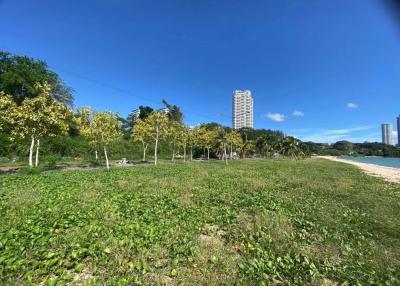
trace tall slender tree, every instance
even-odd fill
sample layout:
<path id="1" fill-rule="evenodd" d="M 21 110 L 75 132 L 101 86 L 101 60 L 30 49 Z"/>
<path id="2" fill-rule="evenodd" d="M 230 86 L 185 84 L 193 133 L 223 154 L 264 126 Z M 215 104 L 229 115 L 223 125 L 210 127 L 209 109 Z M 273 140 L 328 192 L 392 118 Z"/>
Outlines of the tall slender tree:
<path id="1" fill-rule="evenodd" d="M 201 126 L 198 130 L 197 133 L 198 131 L 199 144 L 200 142 L 201 146 L 207 150 L 207 160 L 211 159 L 210 158 L 210 151 L 212 147 L 216 144 L 216 140 L 218 135 L 216 131 L 213 129 L 209 129 L 205 126 Z"/>
<path id="2" fill-rule="evenodd" d="M 171 145 L 172 149 L 172 159 L 171 157 L 172 162 L 175 162 L 176 148 L 179 147 L 183 147 L 184 135 L 184 125 L 177 121 L 170 121 L 168 127 L 168 134 L 167 139 Z"/>
<path id="3" fill-rule="evenodd" d="M 143 154 L 142 161 L 145 162 L 146 160 L 146 152 L 151 138 L 149 134 L 149 129 L 148 122 L 145 121 L 147 120 L 140 120 L 136 122 L 132 131 L 132 140 L 137 142 L 141 142 L 143 147 Z"/>
<path id="4" fill-rule="evenodd" d="M 148 132 L 147 134 L 154 140 L 154 164 L 157 165 L 158 161 L 158 146 L 160 139 L 165 137 L 168 133 L 168 118 L 166 114 L 162 112 L 153 112 L 145 119 Z"/>
<path id="5" fill-rule="evenodd" d="M 227 154 L 228 135 L 225 129 L 223 128 L 219 128 L 215 131 L 217 131 L 217 137 L 216 137 L 218 145 L 221 151 L 221 159 L 223 159 L 224 160 L 226 165 L 228 165 Z"/>
<path id="6" fill-rule="evenodd" d="M 237 131 L 232 130 L 231 132 L 227 134 L 227 144 L 229 145 L 230 149 L 230 159 L 233 159 L 233 153 L 234 148 L 240 147 L 242 144 L 242 139 L 240 135 Z"/>
<path id="7" fill-rule="evenodd" d="M 114 143 L 121 138 L 123 134 L 121 130 L 122 122 L 118 118 L 118 114 L 110 112 L 97 112 L 88 108 L 84 108 L 81 112 L 81 117 L 79 121 L 80 129 L 81 134 L 85 137 L 95 146 L 102 146 L 106 162 L 106 167 L 108 171 L 109 169 L 108 145 L 109 146 Z"/>

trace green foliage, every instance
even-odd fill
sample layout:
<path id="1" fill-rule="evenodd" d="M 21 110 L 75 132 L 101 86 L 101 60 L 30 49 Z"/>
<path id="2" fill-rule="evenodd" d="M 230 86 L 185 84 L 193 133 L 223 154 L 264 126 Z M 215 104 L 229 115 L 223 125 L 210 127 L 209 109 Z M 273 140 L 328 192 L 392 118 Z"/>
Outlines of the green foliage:
<path id="1" fill-rule="evenodd" d="M 144 168 L 114 169 L 107 173 L 102 170 L 57 172 L 45 172 L 34 176 L 17 174 L 0 177 L 0 285 L 166 285 L 274 285 L 400 285 L 400 247 L 398 206 L 400 186 L 367 175 L 350 165 L 322 160 L 310 159 L 300 161 L 292 160 L 244 160 L 231 162 L 228 169 L 218 162 L 208 164 L 198 163 L 152 166 Z"/>
<path id="2" fill-rule="evenodd" d="M 400 157 L 400 148 L 397 147 L 376 142 L 353 143 L 346 141 L 339 141 L 331 145 L 309 142 L 305 142 L 301 144 L 312 154 L 325 155 L 339 156 L 343 155 L 350 156 L 373 156 L 396 157 Z"/>
<path id="3" fill-rule="evenodd" d="M 12 96 L 15 101 L 19 104 L 26 98 L 32 98 L 37 96 L 38 92 L 35 86 L 38 83 L 42 83 L 47 82 L 51 88 L 51 96 L 59 102 L 68 106 L 72 106 L 73 102 L 72 89 L 65 85 L 65 84 L 56 73 L 49 70 L 47 64 L 43 61 L 38 61 L 28 57 L 24 56 L 11 55 L 11 54 L 0 50 L 0 90 Z"/>
<path id="4" fill-rule="evenodd" d="M 41 167 L 34 168 L 24 167 L 18 170 L 20 171 L 17 171 L 21 174 L 26 175 L 37 175 L 42 173 L 43 171 L 43 167 L 39 166 Z"/>
<path id="5" fill-rule="evenodd" d="M 40 139 L 44 137 L 49 137 L 66 134 L 68 130 L 67 120 L 71 115 L 70 111 L 62 105 L 53 100 L 50 96 L 51 90 L 51 86 L 45 83 L 43 84 L 36 84 L 35 87 L 37 90 L 38 96 L 24 100 L 20 106 L 16 107 L 12 107 L 8 110 L 11 114 L 9 119 L 11 123 L 11 138 L 15 140 L 23 140 L 32 138 L 36 139 Z"/>
<path id="6" fill-rule="evenodd" d="M 2 91 L 0 91 L 0 132 L 9 133 L 12 127 L 11 123 L 13 115 L 16 111 L 17 107 L 14 101 L 11 96 L 6 94 Z"/>
<path id="7" fill-rule="evenodd" d="M 172 105 L 170 104 L 164 99 L 162 102 L 167 110 L 168 111 L 167 114 L 168 118 L 172 121 L 175 121 L 181 123 L 183 122 L 183 114 L 179 107 L 176 105 Z"/>

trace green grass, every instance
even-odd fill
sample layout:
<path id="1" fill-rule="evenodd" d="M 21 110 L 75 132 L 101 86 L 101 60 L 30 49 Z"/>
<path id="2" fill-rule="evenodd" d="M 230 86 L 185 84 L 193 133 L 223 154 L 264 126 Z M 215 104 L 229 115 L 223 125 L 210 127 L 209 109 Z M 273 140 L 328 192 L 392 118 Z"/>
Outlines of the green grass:
<path id="1" fill-rule="evenodd" d="M 280 160 L 255 160 L 235 161 L 225 167 L 222 162 L 181 164 L 112 169 L 109 173 L 103 170 L 46 172 L 36 175 L 8 175 L 0 177 L 0 284 L 10 285 L 40 284 L 45 285 L 204 285 L 338 285 L 346 282 L 351 285 L 400 285 L 400 184 L 394 184 L 366 175 L 350 165 L 322 160 L 309 159 L 302 161 Z"/>

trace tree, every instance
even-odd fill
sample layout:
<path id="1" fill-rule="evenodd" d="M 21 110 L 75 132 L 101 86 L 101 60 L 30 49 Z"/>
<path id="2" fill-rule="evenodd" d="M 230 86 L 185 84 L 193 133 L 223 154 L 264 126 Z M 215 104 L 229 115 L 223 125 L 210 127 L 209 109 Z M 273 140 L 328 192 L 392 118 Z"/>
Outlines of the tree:
<path id="1" fill-rule="evenodd" d="M 118 114 L 110 112 L 99 112 L 94 115 L 93 120 L 92 128 L 97 139 L 98 137 L 103 146 L 106 163 L 107 170 L 109 170 L 109 162 L 108 158 L 107 147 L 119 139 L 122 135 L 121 126 L 122 122 L 118 120 Z"/>
<path id="2" fill-rule="evenodd" d="M 346 152 L 347 154 L 351 154 L 353 152 L 354 144 L 348 141 L 342 140 L 343 141 L 339 141 L 335 143 L 334 143 L 332 147 L 337 150 Z"/>
<path id="3" fill-rule="evenodd" d="M 147 118 L 154 110 L 149 106 L 139 106 L 139 108 L 137 109 L 132 111 L 128 116 L 126 120 L 126 129 L 132 129 L 137 121 L 139 120 L 143 120 Z M 139 110 L 139 113 L 136 112 Z"/>
<path id="4" fill-rule="evenodd" d="M 0 92 L 0 132 L 9 133 L 10 131 L 11 125 L 10 125 L 12 118 L 13 114 L 15 114 L 17 106 L 13 99 L 10 95 L 6 95 L 4 92 Z"/>
<path id="5" fill-rule="evenodd" d="M 81 114 L 79 122 L 81 134 L 85 137 L 90 141 L 92 145 L 96 146 L 103 146 L 104 154 L 106 162 L 106 167 L 109 171 L 109 161 L 107 147 L 112 144 L 116 142 L 122 135 L 121 127 L 122 123 L 118 118 L 118 114 L 110 112 L 97 112 L 88 108 L 84 108 L 81 110 Z M 97 156 L 97 149 L 96 151 L 96 158 Z"/>
<path id="6" fill-rule="evenodd" d="M 227 143 L 230 147 L 230 159 L 234 158 L 233 157 L 233 148 L 236 147 L 234 148 L 241 146 L 242 142 L 242 139 L 240 135 L 237 131 L 232 130 L 231 132 L 227 134 Z"/>
<path id="7" fill-rule="evenodd" d="M 294 158 L 296 159 L 303 156 L 305 154 L 301 151 L 300 147 L 299 140 L 298 140 L 291 136 L 287 136 L 281 140 L 279 146 L 280 152 L 283 156 L 288 157 Z"/>
<path id="8" fill-rule="evenodd" d="M 175 159 L 176 147 L 183 147 L 185 134 L 184 133 L 184 125 L 177 121 L 170 121 L 168 127 L 168 133 L 167 138 L 169 142 L 172 146 L 172 161 L 175 162 Z"/>
<path id="9" fill-rule="evenodd" d="M 67 134 L 68 130 L 68 120 L 73 114 L 63 105 L 57 102 L 50 96 L 51 92 L 51 87 L 46 83 L 42 84 L 38 83 L 35 86 L 37 96 L 33 98 L 26 98 L 21 105 L 15 108 L 13 113 L 10 118 L 12 127 L 11 136 L 13 140 L 24 140 L 29 137 L 31 141 L 29 152 L 29 166 L 33 167 L 32 157 L 33 155 L 33 150 L 36 141 L 36 155 L 35 166 L 38 166 L 39 160 L 40 139 L 47 136 L 50 137 L 62 134 Z"/>
<path id="10" fill-rule="evenodd" d="M 179 107 L 178 106 L 169 104 L 166 100 L 163 99 L 162 102 L 167 110 L 168 110 L 168 118 L 172 121 L 176 121 L 182 123 L 183 119 L 183 114 Z"/>
<path id="11" fill-rule="evenodd" d="M 190 161 L 194 160 L 193 159 L 193 147 L 197 146 L 196 145 L 196 129 L 185 126 L 184 125 L 183 136 L 183 140 L 184 158 L 184 162 L 186 162 L 186 151 L 188 146 L 190 149 Z"/>
<path id="12" fill-rule="evenodd" d="M 148 133 L 150 128 L 149 128 L 148 124 L 149 123 L 144 120 L 138 120 L 133 128 L 132 135 L 133 142 L 134 141 L 141 142 L 143 146 L 143 156 L 142 161 L 145 162 L 146 160 L 146 152 L 148 147 L 148 143 L 151 139 L 149 134 Z"/>
<path id="13" fill-rule="evenodd" d="M 166 134 L 167 136 L 168 130 L 168 118 L 166 114 L 162 112 L 153 112 L 145 119 L 147 130 L 147 134 L 153 139 L 155 143 L 154 152 L 154 164 L 157 165 L 157 159 L 158 145 L 160 138 L 165 137 Z"/>
<path id="14" fill-rule="evenodd" d="M 220 150 L 221 148 L 222 154 L 221 159 L 224 159 L 226 165 L 228 165 L 227 154 L 226 150 L 228 142 L 228 135 L 225 130 L 224 128 L 218 128 L 217 133 L 217 139 L 216 137 Z"/>
<path id="15" fill-rule="evenodd" d="M 99 141 L 92 128 L 93 118 L 95 111 L 87 107 L 84 107 L 78 110 L 77 111 L 76 120 L 79 132 L 83 137 L 87 139 L 91 147 L 94 149 L 96 162 L 98 162 L 98 155 Z"/>
<path id="16" fill-rule="evenodd" d="M 203 148 L 207 149 L 207 158 L 209 161 L 210 157 L 210 149 L 216 144 L 216 140 L 218 135 L 216 131 L 214 130 L 208 130 L 206 126 L 201 126 L 198 130 L 197 132 L 198 138 L 200 144 Z"/>
<path id="17" fill-rule="evenodd" d="M 154 110 L 152 107 L 148 106 L 139 106 L 139 111 L 140 111 L 139 115 L 139 119 L 143 120 L 147 118 Z"/>
<path id="18" fill-rule="evenodd" d="M 72 89 L 66 85 L 56 73 L 49 70 L 47 65 L 44 61 L 40 61 L 24 56 L 16 56 L 6 52 L 0 51 L 0 89 L 13 97 L 17 104 L 21 104 L 25 98 L 32 98 L 38 96 L 39 92 L 35 85 L 39 82 L 47 82 L 51 89 L 50 94 L 55 100 L 67 106 L 72 106 L 73 102 Z"/>

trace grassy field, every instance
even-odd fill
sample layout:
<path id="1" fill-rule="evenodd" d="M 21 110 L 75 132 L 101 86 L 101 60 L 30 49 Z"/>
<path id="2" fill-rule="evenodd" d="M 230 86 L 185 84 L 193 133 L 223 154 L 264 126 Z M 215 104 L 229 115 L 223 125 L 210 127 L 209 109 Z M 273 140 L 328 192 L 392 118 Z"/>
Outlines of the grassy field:
<path id="1" fill-rule="evenodd" d="M 235 161 L 225 167 L 221 162 L 181 164 L 112 169 L 109 173 L 103 170 L 45 172 L 38 175 L 5 175 L 0 177 L 0 284 L 9 285 L 234 285 L 339 285 L 346 282 L 350 285 L 400 285 L 400 184 L 393 184 L 366 175 L 354 167 L 345 164 L 315 159 L 301 161 L 281 160 L 257 160 Z"/>

